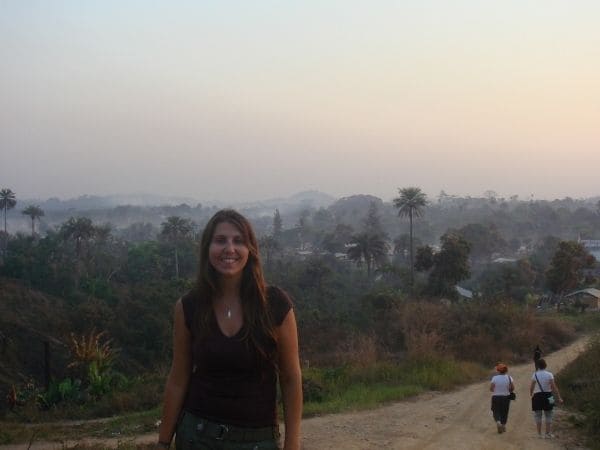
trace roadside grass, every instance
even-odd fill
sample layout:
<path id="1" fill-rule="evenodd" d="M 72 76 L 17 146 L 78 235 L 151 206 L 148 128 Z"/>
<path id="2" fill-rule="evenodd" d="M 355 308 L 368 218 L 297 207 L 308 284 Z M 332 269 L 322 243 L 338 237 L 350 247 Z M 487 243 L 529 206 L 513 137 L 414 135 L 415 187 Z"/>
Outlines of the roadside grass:
<path id="1" fill-rule="evenodd" d="M 594 332 L 600 330 L 600 314 L 594 311 L 581 313 L 571 309 L 566 310 L 556 314 L 556 317 L 560 320 L 571 324 L 577 332 L 584 333 Z"/>
<path id="2" fill-rule="evenodd" d="M 371 409 L 388 403 L 405 399 L 427 391 L 436 390 L 445 391 L 484 378 L 489 371 L 477 364 L 433 357 L 397 364 L 386 362 L 378 362 L 366 367 L 348 366 L 333 368 L 307 368 L 302 375 L 316 393 L 305 393 L 304 417 L 342 412 L 342 411 Z"/>
<path id="3" fill-rule="evenodd" d="M 66 421 L 95 420 L 120 415 L 145 411 L 153 408 L 160 402 L 163 393 L 165 376 L 156 374 L 147 374 L 128 379 L 125 385 L 113 389 L 104 396 L 95 399 L 88 396 L 79 395 L 72 399 L 64 398 L 58 398 L 47 407 L 40 407 L 40 398 L 46 392 L 44 388 L 30 384 L 26 387 L 17 386 L 17 396 L 20 400 L 19 405 L 11 411 L 7 411 L 1 420 L 18 423 L 42 423 Z"/>
<path id="4" fill-rule="evenodd" d="M 355 410 L 372 409 L 390 402 L 397 401 L 417 395 L 423 392 L 423 388 L 416 386 L 394 386 L 386 384 L 369 385 L 365 384 L 356 384 L 339 393 L 328 395 L 324 401 L 320 402 L 309 401 L 304 404 L 304 417 L 310 417 L 325 414 L 331 414 Z"/>
<path id="5" fill-rule="evenodd" d="M 557 374 L 557 382 L 565 399 L 566 405 L 572 412 L 569 419 L 586 438 L 588 447 L 595 450 L 600 449 L 600 333 L 597 332 L 584 352 Z"/>
<path id="6" fill-rule="evenodd" d="M 319 386 L 320 398 L 306 400 L 304 406 L 304 417 L 354 410 L 372 409 L 384 404 L 412 397 L 429 390 L 448 390 L 463 384 L 482 379 L 488 371 L 476 364 L 431 357 L 420 360 L 397 364 L 390 362 L 377 362 L 364 367 L 350 365 L 334 368 L 312 368 L 304 370 L 304 379 L 311 380 L 312 386 Z M 49 423 L 32 423 L 0 422 L 0 444 L 9 444 L 43 441 L 62 443 L 79 439 L 83 436 L 94 438 L 123 438 L 123 443 L 118 448 L 122 449 L 139 447 L 128 447 L 127 439 L 140 434 L 156 431 L 156 422 L 160 415 L 160 411 L 157 407 L 146 411 L 122 415 L 117 417 L 85 421 L 68 421 Z M 70 448 L 97 448 L 76 446 Z"/>
<path id="7" fill-rule="evenodd" d="M 9 422 L 0 422 L 0 444 L 13 444 L 40 441 L 47 441 L 61 443 L 78 439 L 82 437 L 103 438 L 117 438 L 137 435 L 157 430 L 155 425 L 161 411 L 157 407 L 147 411 L 127 414 L 121 416 L 87 421 L 69 421 L 46 423 L 37 423 L 29 424 Z"/>

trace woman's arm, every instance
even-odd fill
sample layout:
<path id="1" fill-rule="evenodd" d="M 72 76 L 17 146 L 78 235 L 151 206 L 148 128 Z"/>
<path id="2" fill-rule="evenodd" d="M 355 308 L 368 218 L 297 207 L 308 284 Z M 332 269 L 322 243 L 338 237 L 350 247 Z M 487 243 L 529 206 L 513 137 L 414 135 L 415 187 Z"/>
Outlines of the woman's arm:
<path id="1" fill-rule="evenodd" d="M 184 314 L 181 299 L 176 302 L 174 316 L 173 345 L 173 357 L 170 372 L 166 383 L 161 424 L 159 430 L 159 443 L 170 443 L 175 432 L 176 425 L 184 400 L 188 387 L 191 370 L 191 335 L 185 324 Z"/>
<path id="2" fill-rule="evenodd" d="M 555 392 L 558 398 L 559 403 L 563 403 L 563 400 L 561 396 L 557 385 L 553 378 L 550 382 L 551 391 Z"/>
<path id="3" fill-rule="evenodd" d="M 490 389 L 488 389 L 492 392 L 494 392 L 495 387 L 495 383 L 492 382 L 490 385 Z"/>
<path id="4" fill-rule="evenodd" d="M 299 360 L 297 326 L 293 309 L 288 312 L 282 324 L 278 327 L 277 335 L 279 374 L 279 381 L 281 390 L 284 409 L 285 435 L 284 446 L 284 450 L 300 450 L 300 428 L 302 412 L 302 380 Z"/>
<path id="5" fill-rule="evenodd" d="M 534 390 L 536 382 L 537 381 L 532 380 L 530 386 L 530 395 L 532 398 Z"/>

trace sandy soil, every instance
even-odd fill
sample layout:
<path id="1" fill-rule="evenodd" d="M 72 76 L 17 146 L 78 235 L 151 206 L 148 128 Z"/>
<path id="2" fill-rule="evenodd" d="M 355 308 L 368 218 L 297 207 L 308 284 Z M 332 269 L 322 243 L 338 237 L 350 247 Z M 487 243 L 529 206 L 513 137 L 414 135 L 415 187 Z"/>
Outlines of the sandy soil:
<path id="1" fill-rule="evenodd" d="M 530 408 L 529 387 L 533 364 L 509 367 L 509 374 L 515 379 L 517 400 L 511 403 L 506 433 L 498 434 L 489 408 L 490 402 L 489 381 L 473 384 L 450 393 L 428 393 L 411 400 L 397 403 L 370 411 L 322 416 L 304 420 L 302 426 L 303 450 L 434 449 L 496 450 L 584 449 L 575 442 L 566 423 L 566 413 L 559 407 L 555 408 L 556 440 L 538 439 Z M 67 447 L 77 444 L 102 444 L 108 448 L 115 448 L 121 442 L 153 443 L 157 437 L 155 433 L 128 439 L 111 439 L 100 442 L 93 439 L 83 439 L 79 441 L 57 444 L 35 442 L 28 448 L 42 450 Z M 546 357 L 549 371 L 556 373 L 577 355 L 585 346 L 587 340 L 581 339 L 567 347 Z M 14 446 L 0 446 L 2 450 L 25 449 L 27 445 Z"/>

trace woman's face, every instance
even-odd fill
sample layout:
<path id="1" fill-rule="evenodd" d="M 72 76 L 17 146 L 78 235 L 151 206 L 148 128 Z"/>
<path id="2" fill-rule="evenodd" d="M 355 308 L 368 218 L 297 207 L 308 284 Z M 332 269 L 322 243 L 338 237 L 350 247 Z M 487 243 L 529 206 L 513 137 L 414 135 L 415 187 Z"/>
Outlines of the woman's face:
<path id="1" fill-rule="evenodd" d="M 234 225 L 228 222 L 222 222 L 217 225 L 213 234 L 209 248 L 209 261 L 213 268 L 223 277 L 232 278 L 241 277 L 244 268 L 248 261 L 249 251 L 243 236 L 239 229 Z"/>

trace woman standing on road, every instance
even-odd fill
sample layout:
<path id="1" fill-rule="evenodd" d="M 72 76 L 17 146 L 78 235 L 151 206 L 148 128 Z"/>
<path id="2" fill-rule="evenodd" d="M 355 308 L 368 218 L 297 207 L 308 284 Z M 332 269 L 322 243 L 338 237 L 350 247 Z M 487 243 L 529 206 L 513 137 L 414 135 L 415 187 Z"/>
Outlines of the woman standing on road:
<path id="1" fill-rule="evenodd" d="M 162 421 L 160 426 L 158 447 L 169 448 L 172 438 L 176 433 L 176 448 L 221 450 L 240 449 L 277 449 L 279 438 L 276 397 L 278 378 L 284 409 L 285 435 L 284 450 L 300 449 L 300 426 L 302 406 L 302 394 L 296 322 L 290 299 L 281 289 L 266 285 L 261 267 L 256 236 L 248 220 L 234 210 L 221 210 L 214 215 L 204 229 L 200 247 L 199 273 L 195 287 L 175 304 L 173 359 L 165 390 Z"/>
<path id="2" fill-rule="evenodd" d="M 532 377 L 530 387 L 530 393 L 532 400 L 532 408 L 537 429 L 538 437 L 543 437 L 541 432 L 542 422 L 542 413 L 545 418 L 545 438 L 553 438 L 552 429 L 552 424 L 554 401 L 553 393 L 555 392 L 558 402 L 562 404 L 563 400 L 555 381 L 552 373 L 546 370 L 547 365 L 545 359 L 539 359 L 537 363 L 537 368 Z"/>
<path id="3" fill-rule="evenodd" d="M 491 378 L 490 391 L 492 392 L 491 403 L 491 408 L 495 422 L 496 422 L 498 434 L 506 431 L 506 425 L 508 417 L 510 402 L 510 395 L 514 390 L 513 378 L 507 375 L 508 367 L 502 363 L 498 363 L 495 368 L 498 373 Z"/>

